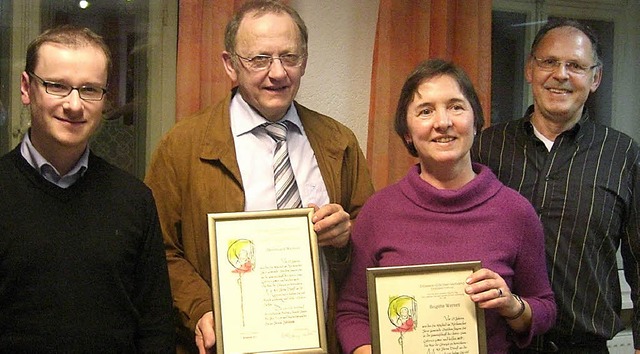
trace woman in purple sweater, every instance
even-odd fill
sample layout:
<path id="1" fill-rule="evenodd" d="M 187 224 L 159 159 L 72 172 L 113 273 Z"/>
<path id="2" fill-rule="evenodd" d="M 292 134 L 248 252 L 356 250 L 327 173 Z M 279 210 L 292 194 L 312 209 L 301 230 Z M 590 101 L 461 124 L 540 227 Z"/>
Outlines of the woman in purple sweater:
<path id="1" fill-rule="evenodd" d="M 511 345 L 525 346 L 532 337 L 548 330 L 555 322 L 556 308 L 546 269 L 542 227 L 533 208 L 525 198 L 503 185 L 486 166 L 471 163 L 470 150 L 475 134 L 482 127 L 483 115 L 479 100 L 470 81 L 464 72 L 453 64 L 440 60 L 428 60 L 419 65 L 404 84 L 398 104 L 394 127 L 410 153 L 420 160 L 401 181 L 380 191 L 370 198 L 359 214 L 352 235 L 353 250 L 351 267 L 338 303 L 337 326 L 339 338 L 345 353 L 371 353 L 366 276 L 366 268 L 471 261 L 481 260 L 483 268 L 473 273 L 466 281 L 465 291 L 484 312 L 488 353 L 507 353 Z M 412 352 L 425 352 L 416 348 L 404 348 Z"/>

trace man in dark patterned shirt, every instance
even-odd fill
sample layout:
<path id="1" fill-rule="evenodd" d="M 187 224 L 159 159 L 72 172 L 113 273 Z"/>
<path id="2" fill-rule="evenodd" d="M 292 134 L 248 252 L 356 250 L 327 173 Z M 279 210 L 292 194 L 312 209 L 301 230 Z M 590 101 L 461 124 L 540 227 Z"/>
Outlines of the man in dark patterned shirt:
<path id="1" fill-rule="evenodd" d="M 605 342 L 625 327 L 621 318 L 621 297 L 616 258 L 617 249 L 621 248 L 626 281 L 631 285 L 634 307 L 631 321 L 636 354 L 640 353 L 640 305 L 639 301 L 640 239 L 640 148 L 629 136 L 596 123 L 589 117 L 585 104 L 589 94 L 599 88 L 602 72 L 597 39 L 590 29 L 576 21 L 558 20 L 547 24 L 536 34 L 525 70 L 526 79 L 531 84 L 534 102 L 523 118 L 491 127 L 482 132 L 476 140 L 472 153 L 474 160 L 489 166 L 503 183 L 519 191 L 534 205 L 544 226 L 549 275 L 556 297 L 558 313 L 556 326 L 547 334 L 533 341 L 532 346 L 518 352 L 525 353 L 551 352 L 564 353 L 609 353 Z"/>

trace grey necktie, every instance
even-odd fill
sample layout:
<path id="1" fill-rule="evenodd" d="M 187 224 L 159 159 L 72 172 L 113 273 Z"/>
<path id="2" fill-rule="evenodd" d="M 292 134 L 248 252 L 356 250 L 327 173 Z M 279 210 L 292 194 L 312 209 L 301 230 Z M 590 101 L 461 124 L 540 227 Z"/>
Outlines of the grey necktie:
<path id="1" fill-rule="evenodd" d="M 276 148 L 274 154 L 273 160 L 274 178 L 276 201 L 278 209 L 283 209 L 298 208 L 302 206 L 301 200 L 290 161 L 286 143 L 287 125 L 287 121 L 284 122 L 270 123 L 265 124 L 264 127 L 269 136 L 276 142 Z"/>

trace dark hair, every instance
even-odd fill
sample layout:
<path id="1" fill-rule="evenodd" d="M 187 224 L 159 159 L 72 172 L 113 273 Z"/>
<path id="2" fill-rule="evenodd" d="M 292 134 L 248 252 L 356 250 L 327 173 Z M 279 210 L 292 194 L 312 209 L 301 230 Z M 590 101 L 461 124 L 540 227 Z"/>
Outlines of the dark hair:
<path id="1" fill-rule="evenodd" d="M 105 55 L 107 63 L 107 72 L 109 72 L 111 65 L 111 53 L 103 38 L 87 28 L 78 27 L 73 25 L 61 25 L 47 30 L 35 38 L 29 45 L 27 49 L 25 71 L 32 74 L 38 62 L 38 52 L 41 46 L 46 43 L 56 43 L 67 47 L 74 48 L 89 46 L 93 46 L 102 50 Z"/>
<path id="2" fill-rule="evenodd" d="M 293 20 L 298 27 L 301 41 L 300 45 L 302 50 L 302 55 L 307 55 L 308 30 L 304 22 L 297 12 L 289 6 L 277 0 L 253 0 L 245 3 L 234 15 L 228 23 L 226 27 L 224 40 L 225 46 L 225 50 L 230 53 L 234 53 L 235 51 L 237 33 L 241 22 L 244 17 L 250 13 L 255 17 L 259 17 L 263 15 L 272 13 L 279 14 L 288 14 Z"/>
<path id="3" fill-rule="evenodd" d="M 453 63 L 439 59 L 429 59 L 419 64 L 408 77 L 404 84 L 399 98 L 395 116 L 395 131 L 399 135 L 410 154 L 415 157 L 419 156 L 413 144 L 406 141 L 405 136 L 408 132 L 408 128 L 407 117 L 408 107 L 413 100 L 419 86 L 426 80 L 441 76 L 448 76 L 454 79 L 457 83 L 463 95 L 470 103 L 474 116 L 474 124 L 477 131 L 481 130 L 484 123 L 484 116 L 480 101 L 471 81 L 464 71 Z"/>
<path id="4" fill-rule="evenodd" d="M 596 64 L 600 64 L 601 49 L 597 35 L 590 27 L 575 20 L 564 18 L 555 18 L 548 21 L 537 33 L 531 47 L 531 54 L 532 56 L 547 33 L 553 29 L 561 27 L 571 27 L 577 29 L 587 36 L 591 43 L 593 53 L 593 57 Z"/>

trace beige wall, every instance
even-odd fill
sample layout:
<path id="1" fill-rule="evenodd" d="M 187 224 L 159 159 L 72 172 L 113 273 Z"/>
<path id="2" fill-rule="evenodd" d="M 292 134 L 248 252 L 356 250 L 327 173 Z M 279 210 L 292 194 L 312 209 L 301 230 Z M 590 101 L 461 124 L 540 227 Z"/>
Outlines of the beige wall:
<path id="1" fill-rule="evenodd" d="M 379 0 L 324 0 L 320 1 L 292 0 L 291 4 L 299 13 L 304 20 L 309 30 L 309 58 L 307 68 L 296 100 L 310 108 L 332 117 L 346 125 L 354 131 L 362 148 L 366 152 L 368 117 L 373 48 Z"/>

